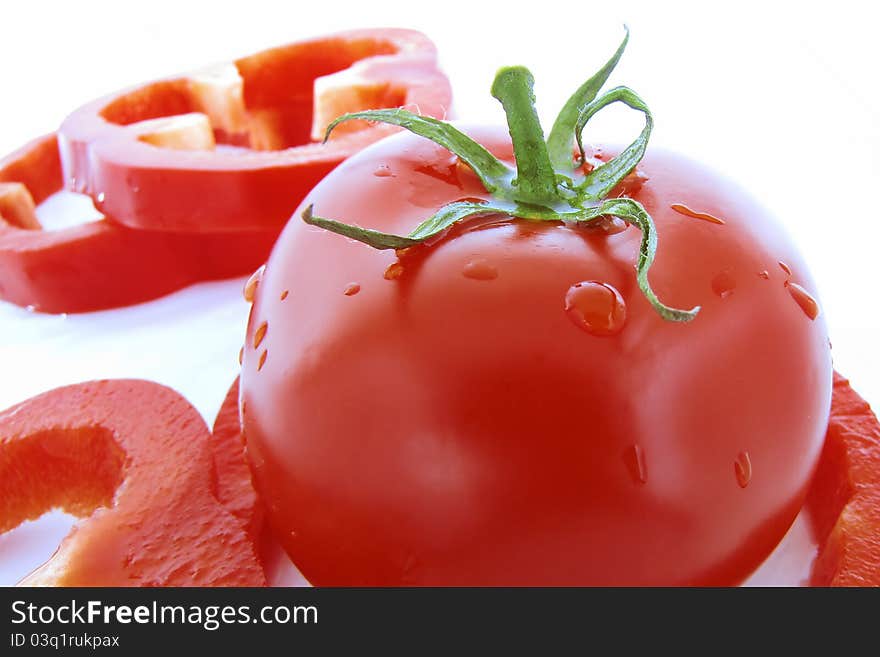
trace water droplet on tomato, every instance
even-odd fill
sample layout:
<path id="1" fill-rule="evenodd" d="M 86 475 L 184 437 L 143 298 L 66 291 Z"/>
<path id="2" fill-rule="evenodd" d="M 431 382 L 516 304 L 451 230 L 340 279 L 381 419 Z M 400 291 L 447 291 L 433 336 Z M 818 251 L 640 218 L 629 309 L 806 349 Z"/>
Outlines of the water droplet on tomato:
<path id="1" fill-rule="evenodd" d="M 455 202 L 467 203 L 482 204 L 486 203 L 486 199 L 481 197 L 473 196 L 461 196 L 457 198 L 456 197 Z M 471 227 L 475 229 L 481 226 L 485 226 L 487 224 L 477 224 Z M 503 221 L 497 223 L 509 223 L 509 221 Z"/>
<path id="2" fill-rule="evenodd" d="M 373 175 L 377 177 L 389 177 L 393 176 L 391 169 L 388 165 L 380 165 L 374 170 Z"/>
<path id="3" fill-rule="evenodd" d="M 352 296 L 357 295 L 361 288 L 360 284 L 355 282 L 351 282 L 345 286 L 343 293 L 347 296 Z"/>
<path id="4" fill-rule="evenodd" d="M 104 203 L 105 197 L 105 192 L 101 192 L 97 195 L 96 199 L 96 203 L 100 204 Z"/>
<path id="5" fill-rule="evenodd" d="M 263 265 L 253 273 L 246 283 L 243 289 L 243 295 L 246 302 L 252 303 L 255 297 L 256 290 L 265 270 L 265 265 Z"/>
<path id="6" fill-rule="evenodd" d="M 752 466 L 750 457 L 747 451 L 743 451 L 738 454 L 734 463 L 734 469 L 737 482 L 741 488 L 746 488 L 752 477 Z"/>
<path id="7" fill-rule="evenodd" d="M 626 448 L 623 458 L 627 468 L 632 478 L 635 483 L 643 484 L 647 482 L 647 470 L 644 449 L 639 445 L 635 444 Z"/>
<path id="8" fill-rule="evenodd" d="M 267 359 L 267 350 L 265 350 L 260 354 L 257 370 L 260 371 L 263 367 L 264 366 Z"/>
<path id="9" fill-rule="evenodd" d="M 818 315 L 820 310 L 817 302 L 804 288 L 797 284 L 789 282 L 786 286 L 790 294 L 810 320 L 815 320 Z"/>
<path id="10" fill-rule="evenodd" d="M 736 282 L 731 273 L 726 271 L 722 271 L 713 278 L 711 282 L 711 286 L 714 293 L 723 299 L 726 298 L 732 294 L 736 286 Z"/>
<path id="11" fill-rule="evenodd" d="M 766 269 L 758 273 L 758 275 L 761 278 L 767 280 L 770 278 L 769 273 Z"/>
<path id="12" fill-rule="evenodd" d="M 264 321 L 263 323 L 259 325 L 255 331 L 253 339 L 253 348 L 257 349 L 263 341 L 267 332 L 268 328 L 268 322 Z"/>
<path id="13" fill-rule="evenodd" d="M 283 301 L 287 298 L 289 294 L 289 290 L 283 290 L 280 296 L 280 300 Z"/>
<path id="14" fill-rule="evenodd" d="M 626 316 L 626 304 L 618 291 L 612 285 L 595 281 L 586 281 L 572 285 L 566 293 L 564 308 L 570 319 L 575 325 L 589 333 L 598 336 L 609 336 L 619 333 L 625 324 Z"/>
<path id="15" fill-rule="evenodd" d="M 725 221 L 709 213 L 705 212 L 696 211 L 682 204 L 676 203 L 670 206 L 671 209 L 682 215 L 720 225 L 725 225 Z"/>
<path id="16" fill-rule="evenodd" d="M 462 270 L 462 274 L 467 278 L 478 280 L 492 280 L 498 277 L 498 270 L 486 260 L 482 258 L 475 258 L 467 263 Z"/>
<path id="17" fill-rule="evenodd" d="M 404 268 L 400 262 L 396 261 L 387 267 L 384 273 L 384 278 L 387 280 L 395 280 L 399 278 L 403 274 Z"/>
<path id="18" fill-rule="evenodd" d="M 784 271 L 786 275 L 790 276 L 792 275 L 792 271 L 790 267 L 784 262 L 779 260 L 778 264 L 780 268 Z"/>
<path id="19" fill-rule="evenodd" d="M 458 157 L 454 156 L 444 161 L 432 161 L 431 163 L 415 167 L 414 171 L 459 188 L 464 188 L 460 179 L 460 173 L 462 172 L 461 161 Z"/>

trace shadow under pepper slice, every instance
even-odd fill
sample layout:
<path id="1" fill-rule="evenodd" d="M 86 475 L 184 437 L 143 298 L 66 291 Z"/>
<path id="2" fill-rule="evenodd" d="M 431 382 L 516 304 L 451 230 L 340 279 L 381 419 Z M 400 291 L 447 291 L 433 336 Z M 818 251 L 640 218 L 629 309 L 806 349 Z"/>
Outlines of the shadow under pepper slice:
<path id="1" fill-rule="evenodd" d="M 211 444 L 217 476 L 216 497 L 227 509 L 243 523 L 249 536 L 258 543 L 264 524 L 264 509 L 253 487 L 250 471 L 245 458 L 245 445 L 241 430 L 239 415 L 239 378 L 236 377 L 223 402 L 214 423 Z"/>
<path id="2" fill-rule="evenodd" d="M 42 231 L 33 208 L 63 186 L 56 136 L 49 135 L 33 141 L 0 162 L 0 299 L 45 312 L 83 312 L 133 304 L 155 298 L 200 281 L 219 279 L 250 273 L 265 261 L 278 234 L 278 230 L 231 234 L 206 233 L 195 234 L 137 231 L 104 219 L 53 231 Z"/>
<path id="3" fill-rule="evenodd" d="M 213 492 L 214 462 L 208 429 L 196 410 L 175 391 L 150 381 L 115 380 L 83 383 L 51 390 L 0 413 L 0 533 L 57 507 L 83 518 L 66 538 L 52 558 L 20 583 L 28 585 L 80 586 L 263 586 L 266 580 L 253 541 L 240 520 L 222 504 Z"/>
<path id="4" fill-rule="evenodd" d="M 452 96 L 447 78 L 437 68 L 435 46 L 422 33 L 400 29 L 366 29 L 312 39 L 271 49 L 205 72 L 150 83 L 94 101 L 73 112 L 61 125 L 60 138 L 66 180 L 72 190 L 89 194 L 104 213 L 123 225 L 149 230 L 210 231 L 280 230 L 306 193 L 342 160 L 395 129 L 360 121 L 346 127 L 325 144 L 321 143 L 325 128 L 340 114 L 377 107 L 404 106 L 426 116 L 444 116 Z M 182 120 L 196 145 L 181 150 L 157 147 L 156 133 Z M 192 118 L 194 112 L 208 118 L 200 123 Z M 157 128 L 155 119 L 166 118 Z"/>

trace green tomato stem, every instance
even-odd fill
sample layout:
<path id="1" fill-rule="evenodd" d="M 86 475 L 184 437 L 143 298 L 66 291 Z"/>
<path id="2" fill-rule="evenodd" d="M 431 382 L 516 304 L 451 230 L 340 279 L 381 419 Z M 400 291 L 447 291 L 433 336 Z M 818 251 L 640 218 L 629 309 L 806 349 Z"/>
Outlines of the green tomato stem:
<path id="1" fill-rule="evenodd" d="M 556 180 L 556 174 L 552 166 L 535 106 L 534 77 L 525 67 L 509 67 L 498 70 L 491 90 L 492 94 L 502 105 L 506 115 L 515 155 L 517 175 L 512 184 L 516 188 L 515 196 L 520 202 L 538 205 L 554 205 L 560 196 Z"/>

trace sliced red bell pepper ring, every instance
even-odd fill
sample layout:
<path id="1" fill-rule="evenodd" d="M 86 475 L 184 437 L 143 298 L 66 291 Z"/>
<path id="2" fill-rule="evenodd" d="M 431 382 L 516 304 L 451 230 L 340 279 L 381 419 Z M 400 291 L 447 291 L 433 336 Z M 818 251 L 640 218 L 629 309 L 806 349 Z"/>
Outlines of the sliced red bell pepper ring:
<path id="1" fill-rule="evenodd" d="M 807 501 L 819 543 L 819 551 L 812 570 L 811 584 L 815 586 L 880 586 L 880 476 L 880 424 L 867 402 L 852 389 L 846 379 L 835 373 L 830 421 L 824 449 Z"/>
<path id="2" fill-rule="evenodd" d="M 437 68 L 435 45 L 421 33 L 400 29 L 365 29 L 307 40 L 261 52 L 208 72 L 155 82 L 99 99 L 73 112 L 63 123 L 59 132 L 66 180 L 71 189 L 91 195 L 99 209 L 119 223 L 139 229 L 183 231 L 231 231 L 281 229 L 306 193 L 339 162 L 395 128 L 359 122 L 336 134 L 324 145 L 320 141 L 328 124 L 341 113 L 371 108 L 403 106 L 426 115 L 443 117 L 452 99 L 448 80 Z M 205 114 L 220 146 L 214 147 L 200 137 L 201 149 L 180 151 L 156 147 L 154 119 L 196 113 Z"/>
<path id="3" fill-rule="evenodd" d="M 252 539 L 242 521 L 220 502 L 213 491 L 215 468 L 208 428 L 196 410 L 179 393 L 156 383 L 138 380 L 115 380 L 83 383 L 51 390 L 0 413 L 0 534 L 57 507 L 83 518 L 65 539 L 52 558 L 20 583 L 28 585 L 80 586 L 263 586 L 267 582 Z"/>
<path id="4" fill-rule="evenodd" d="M 232 277 L 252 272 L 266 259 L 278 234 L 278 230 L 233 234 L 181 234 L 133 230 L 105 220 L 82 224 L 55 231 L 42 231 L 33 207 L 63 186 L 57 139 L 50 135 L 32 142 L 0 162 L 0 299 L 48 313 L 83 312 L 133 304 L 161 296 L 196 282 Z"/>

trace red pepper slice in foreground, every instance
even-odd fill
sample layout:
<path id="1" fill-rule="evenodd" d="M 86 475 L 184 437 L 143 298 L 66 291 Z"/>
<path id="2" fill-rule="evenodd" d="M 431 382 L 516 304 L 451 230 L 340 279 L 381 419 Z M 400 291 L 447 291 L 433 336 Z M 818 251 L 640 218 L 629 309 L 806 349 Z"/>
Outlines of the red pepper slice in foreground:
<path id="1" fill-rule="evenodd" d="M 0 533 L 57 507 L 84 518 L 62 543 L 52 559 L 21 582 L 36 585 L 89 586 L 264 586 L 265 576 L 257 558 L 254 543 L 242 523 L 212 493 L 214 469 L 209 431 L 196 410 L 179 394 L 159 384 L 135 379 L 91 382 L 55 389 L 0 413 Z"/>
<path id="2" fill-rule="evenodd" d="M 818 586 L 880 586 L 880 426 L 868 403 L 853 390 L 842 376 L 835 374 L 830 421 L 823 453 L 807 502 L 816 527 L 820 548 L 812 573 L 811 584 Z"/>
<path id="3" fill-rule="evenodd" d="M 217 498 L 229 511 L 243 523 L 248 533 L 255 541 L 259 540 L 264 523 L 264 510 L 253 486 L 250 471 L 245 458 L 245 445 L 241 430 L 239 415 L 239 380 L 237 376 L 223 402 L 214 423 L 211 444 L 217 476 Z"/>
<path id="4" fill-rule="evenodd" d="M 181 234 L 132 230 L 106 220 L 87 223 L 55 231 L 42 231 L 34 213 L 34 206 L 62 187 L 62 176 L 56 137 L 51 135 L 35 140 L 0 162 L 0 299 L 45 312 L 83 312 L 137 303 L 158 297 L 199 281 L 227 278 L 252 272 L 267 258 L 279 231 L 263 231 L 238 234 Z"/>
<path id="5" fill-rule="evenodd" d="M 276 230 L 282 228 L 304 195 L 326 174 L 347 157 L 394 129 L 359 121 L 321 145 L 325 127 L 340 114 L 369 108 L 403 106 L 427 116 L 444 116 L 452 96 L 447 78 L 437 68 L 435 46 L 422 33 L 400 29 L 372 29 L 354 31 L 303 41 L 261 52 L 210 72 L 154 82 L 91 102 L 68 116 L 60 130 L 64 170 L 71 189 L 91 195 L 99 209 L 119 223 L 150 230 L 206 231 Z M 156 147 L 169 125 L 167 117 L 182 115 L 192 137 L 182 150 Z M 222 146 L 213 148 L 215 136 Z M 203 114 L 201 123 L 192 113 Z"/>

